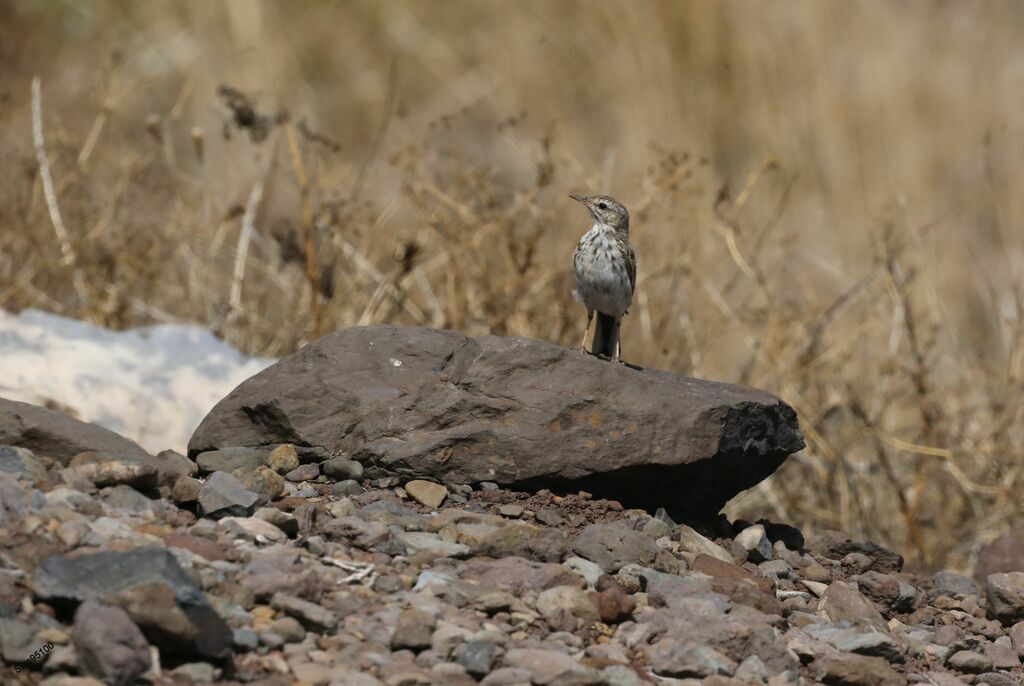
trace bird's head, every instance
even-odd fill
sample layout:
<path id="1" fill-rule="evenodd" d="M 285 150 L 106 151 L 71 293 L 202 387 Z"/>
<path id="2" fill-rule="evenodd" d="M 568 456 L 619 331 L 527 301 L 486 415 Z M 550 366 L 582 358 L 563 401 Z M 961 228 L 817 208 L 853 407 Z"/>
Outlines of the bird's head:
<path id="1" fill-rule="evenodd" d="M 595 222 L 608 226 L 617 231 L 628 233 L 629 227 L 629 214 L 625 207 L 609 196 L 599 195 L 588 196 L 574 194 L 569 196 L 586 206 Z"/>

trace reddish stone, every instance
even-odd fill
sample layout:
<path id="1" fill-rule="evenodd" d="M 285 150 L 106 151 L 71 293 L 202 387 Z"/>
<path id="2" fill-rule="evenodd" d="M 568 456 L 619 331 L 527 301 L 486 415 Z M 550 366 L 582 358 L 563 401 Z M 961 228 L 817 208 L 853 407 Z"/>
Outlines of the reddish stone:
<path id="1" fill-rule="evenodd" d="M 271 503 L 271 506 L 283 511 L 288 512 L 297 507 L 308 503 L 308 499 L 300 497 L 290 496 L 282 498 Z"/>
<path id="2" fill-rule="evenodd" d="M 621 622 L 631 616 L 636 607 L 636 602 L 633 597 L 627 594 L 615 584 L 601 591 L 596 591 L 589 594 L 590 599 L 597 608 L 602 621 L 609 624 Z"/>
<path id="3" fill-rule="evenodd" d="M 210 561 L 222 561 L 226 559 L 224 552 L 221 546 L 207 539 L 187 534 L 174 534 L 164 537 L 164 543 L 169 547 L 173 547 L 188 550 Z"/>
<path id="4" fill-rule="evenodd" d="M 773 585 L 771 580 L 763 577 L 758 577 L 738 566 L 718 559 L 709 555 L 702 553 L 697 555 L 690 567 L 692 571 L 704 573 L 717 579 L 728 579 L 736 581 L 744 579 L 754 582 L 762 593 L 773 594 Z"/>
<path id="5" fill-rule="evenodd" d="M 697 556 L 691 566 L 692 571 L 704 573 L 712 577 L 712 590 L 729 598 L 734 602 L 753 607 L 767 614 L 781 615 L 782 609 L 774 594 L 774 586 L 770 579 L 756 576 L 738 566 L 702 553 Z"/>
<path id="6" fill-rule="evenodd" d="M 460 569 L 460 576 L 465 579 L 470 579 L 482 585 L 495 587 L 514 593 L 520 593 L 527 589 L 539 592 L 559 585 L 581 586 L 583 582 L 579 576 L 560 564 L 533 562 L 520 557 L 512 556 L 494 560 L 478 559 L 469 561 Z"/>

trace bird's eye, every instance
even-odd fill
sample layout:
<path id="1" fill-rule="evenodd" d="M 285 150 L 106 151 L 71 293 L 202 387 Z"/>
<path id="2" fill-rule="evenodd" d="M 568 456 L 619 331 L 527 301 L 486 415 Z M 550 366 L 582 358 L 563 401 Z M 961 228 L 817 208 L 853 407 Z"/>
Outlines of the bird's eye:
<path id="1" fill-rule="evenodd" d="M 598 205 L 599 208 L 603 210 L 604 210 L 608 209 L 608 205 L 606 203 L 602 202 L 601 201 Z"/>

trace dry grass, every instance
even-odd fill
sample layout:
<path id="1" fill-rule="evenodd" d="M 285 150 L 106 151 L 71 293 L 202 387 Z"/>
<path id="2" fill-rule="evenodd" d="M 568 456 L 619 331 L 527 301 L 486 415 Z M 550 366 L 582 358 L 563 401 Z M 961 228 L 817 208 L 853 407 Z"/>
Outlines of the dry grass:
<path id="1" fill-rule="evenodd" d="M 42 308 L 118 327 L 173 320 L 203 321 L 246 352 L 280 356 L 323 332 L 358 324 L 393 322 L 575 342 L 585 319 L 570 299 L 570 253 L 587 220 L 568 192 L 611 192 L 631 208 L 640 267 L 639 293 L 624 329 L 624 354 L 635 363 L 763 387 L 784 396 L 800 413 L 810 446 L 770 481 L 734 502 L 729 511 L 866 535 L 907 552 L 920 564 L 968 567 L 978 544 L 1021 518 L 1024 464 L 1024 205 L 1019 106 L 1024 80 L 1024 12 L 1016 2 L 784 2 L 278 3 L 6 2 L 0 9 L 0 306 Z M 47 204 L 33 141 L 31 79 L 41 77 L 44 154 L 54 181 L 54 202 Z M 57 208 L 68 240 L 52 220 Z"/>

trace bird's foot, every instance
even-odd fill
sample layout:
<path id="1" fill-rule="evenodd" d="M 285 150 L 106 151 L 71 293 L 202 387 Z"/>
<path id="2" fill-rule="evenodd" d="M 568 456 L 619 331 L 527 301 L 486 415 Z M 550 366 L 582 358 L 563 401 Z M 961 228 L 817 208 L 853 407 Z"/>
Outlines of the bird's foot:
<path id="1" fill-rule="evenodd" d="M 589 353 L 586 348 L 584 343 L 584 345 L 582 345 L 578 346 L 577 351 L 582 354 L 589 354 Z"/>

